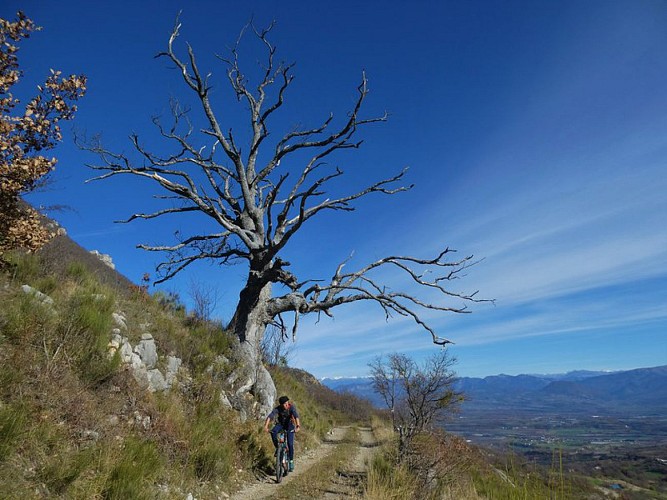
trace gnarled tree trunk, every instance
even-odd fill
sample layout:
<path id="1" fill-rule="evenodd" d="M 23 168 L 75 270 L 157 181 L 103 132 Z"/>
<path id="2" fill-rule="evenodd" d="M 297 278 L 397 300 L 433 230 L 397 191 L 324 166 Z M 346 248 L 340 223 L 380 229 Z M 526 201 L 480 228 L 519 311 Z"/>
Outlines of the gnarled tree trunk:
<path id="1" fill-rule="evenodd" d="M 261 344 L 266 329 L 272 319 L 267 312 L 267 306 L 271 296 L 271 283 L 254 283 L 252 277 L 241 292 L 238 306 L 234 316 L 229 326 L 238 339 L 239 343 L 235 350 L 234 357 L 235 368 L 227 381 L 232 389 L 230 400 L 233 407 L 241 412 L 241 418 L 264 417 L 272 409 L 276 396 L 276 389 L 273 381 L 269 373 L 262 363 Z"/>

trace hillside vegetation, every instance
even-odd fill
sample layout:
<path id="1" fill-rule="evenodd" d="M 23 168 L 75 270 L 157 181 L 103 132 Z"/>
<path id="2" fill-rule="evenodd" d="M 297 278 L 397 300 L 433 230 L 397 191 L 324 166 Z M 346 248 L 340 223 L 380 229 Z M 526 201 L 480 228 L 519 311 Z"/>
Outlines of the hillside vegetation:
<path id="1" fill-rule="evenodd" d="M 234 370 L 227 357 L 234 341 L 221 324 L 197 320 L 172 296 L 161 294 L 150 295 L 86 253 L 65 236 L 60 236 L 38 255 L 13 254 L 9 270 L 0 276 L 0 498 L 139 498 L 227 498 L 250 481 L 272 474 L 273 448 L 259 421 L 243 417 L 226 405 L 222 389 L 226 376 Z M 580 498 L 558 468 L 547 474 L 523 468 L 503 457 L 493 460 L 456 437 L 442 433 L 417 438 L 411 458 L 397 467 L 395 438 L 387 422 L 365 400 L 333 392 L 303 370 L 275 366 L 270 370 L 280 393 L 289 395 L 298 405 L 304 427 L 297 440 L 297 456 L 317 448 L 334 427 L 372 424 L 377 446 L 362 476 L 355 477 L 355 491 L 367 498 Z M 121 332 L 132 346 L 152 337 L 158 349 L 156 369 L 168 373 L 167 359 L 177 357 L 181 363 L 168 389 L 151 391 L 111 342 L 120 315 L 127 326 Z M 342 477 L 350 455 L 348 439 L 308 474 L 307 479 L 287 486 L 302 489 L 291 496 L 317 497 L 335 476 Z"/>
<path id="2" fill-rule="evenodd" d="M 11 271 L 0 275 L 0 434 L 0 498 L 66 497 L 71 498 L 154 498 L 158 491 L 164 498 L 184 498 L 188 492 L 199 498 L 216 498 L 212 492 L 233 491 L 244 474 L 270 470 L 274 448 L 256 420 L 241 421 L 238 414 L 226 406 L 220 396 L 221 379 L 233 368 L 220 361 L 233 341 L 218 324 L 197 321 L 166 296 L 151 297 L 138 286 L 127 287 L 124 280 L 99 279 L 105 269 L 92 269 L 77 261 L 66 261 L 62 252 L 54 251 L 57 261 L 44 260 L 43 256 L 14 254 Z M 349 421 L 351 414 L 369 417 L 368 407 L 351 398 L 340 398 L 303 373 L 277 369 L 275 376 L 279 389 L 298 401 L 304 425 L 298 441 L 301 447 L 314 447 L 332 426 Z M 133 344 L 149 331 L 159 349 L 158 368 L 162 368 L 167 354 L 178 356 L 183 362 L 171 390 L 150 392 L 135 379 L 128 365 L 122 363 L 118 352 L 112 355 L 109 346 L 113 328 L 113 314 L 122 311 L 128 325 L 125 334 Z M 26 291 L 25 284 L 40 293 Z"/>

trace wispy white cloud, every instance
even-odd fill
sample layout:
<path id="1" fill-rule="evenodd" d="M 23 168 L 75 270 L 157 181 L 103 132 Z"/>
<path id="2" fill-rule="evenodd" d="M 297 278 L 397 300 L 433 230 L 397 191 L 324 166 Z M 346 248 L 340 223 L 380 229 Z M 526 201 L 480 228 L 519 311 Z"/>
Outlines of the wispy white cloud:
<path id="1" fill-rule="evenodd" d="M 474 346 L 525 338 L 586 335 L 594 331 L 630 328 L 653 322 L 664 322 L 667 317 L 667 297 L 657 290 L 667 281 L 667 179 L 660 163 L 619 165 L 610 159 L 611 152 L 603 157 L 615 168 L 598 168 L 606 174 L 569 168 L 562 172 L 563 181 L 555 185 L 538 176 L 523 182 L 490 203 L 477 199 L 483 191 L 468 193 L 479 208 L 470 211 L 463 224 L 454 227 L 446 236 L 471 245 L 485 260 L 469 271 L 469 276 L 454 284 L 462 289 L 480 289 L 482 296 L 496 299 L 496 305 L 473 307 L 475 314 L 462 316 L 442 315 L 429 310 L 422 316 L 446 336 L 453 336 L 459 346 Z M 319 325 L 308 332 L 312 339 L 303 343 L 304 359 L 311 361 L 315 370 L 334 369 L 338 366 L 356 366 L 350 359 L 368 359 L 383 352 L 426 349 L 431 337 L 405 318 L 396 318 L 387 323 L 368 304 L 339 312 L 337 321 Z M 426 217 L 427 213 L 454 213 L 450 199 L 438 209 L 424 210 L 424 226 L 433 234 L 434 221 Z M 415 235 L 407 235 L 405 241 L 425 242 L 424 228 L 414 227 Z M 449 243 L 430 237 L 431 246 L 434 251 Z M 408 280 L 397 280 L 396 285 L 409 286 Z M 323 344 L 327 346 L 323 355 L 315 353 Z M 640 150 L 635 157 L 650 153 Z M 388 270 L 383 277 L 392 280 Z"/>
<path id="2" fill-rule="evenodd" d="M 665 162 L 638 163 L 638 158 L 646 154 L 647 150 L 637 150 L 632 158 L 623 145 L 623 151 L 611 150 L 598 159 L 602 164 L 591 165 L 566 165 L 561 167 L 558 182 L 549 175 L 527 177 L 491 200 L 480 199 L 483 189 L 468 194 L 476 210 L 469 211 L 468 216 L 448 232 L 448 237 L 462 246 L 470 246 L 476 254 L 484 256 L 486 261 L 475 272 L 481 289 L 497 298 L 509 302 L 530 300 L 664 274 L 667 267 L 667 179 Z M 455 214 L 455 203 L 442 205 L 435 213 Z M 667 151 L 667 140 L 663 138 L 660 142 L 651 144 L 653 151 Z M 630 163 L 618 164 L 616 153 L 627 158 Z M 434 247 L 444 243 L 433 241 Z M 493 178 L 482 182 L 491 183 Z"/>
<path id="3" fill-rule="evenodd" d="M 460 337 L 458 345 L 463 346 L 479 345 L 516 339 L 569 334 L 583 334 L 598 330 L 619 330 L 650 323 L 666 322 L 667 318 L 667 310 L 663 307 L 651 305 L 630 310 L 626 308 L 614 308 L 614 304 L 599 304 L 591 307 L 588 303 L 581 307 L 575 307 L 563 305 L 548 310 L 535 312 L 531 311 L 517 312 L 511 317 L 485 318 L 483 322 L 474 322 L 470 325 L 462 324 L 456 330 Z"/>
<path id="4" fill-rule="evenodd" d="M 90 231 L 73 232 L 70 236 L 77 241 L 83 241 L 87 239 L 91 239 L 103 237 L 109 237 L 107 236 L 137 231 L 135 229 L 127 225 L 117 224 L 109 225 L 102 229 L 97 229 Z"/>

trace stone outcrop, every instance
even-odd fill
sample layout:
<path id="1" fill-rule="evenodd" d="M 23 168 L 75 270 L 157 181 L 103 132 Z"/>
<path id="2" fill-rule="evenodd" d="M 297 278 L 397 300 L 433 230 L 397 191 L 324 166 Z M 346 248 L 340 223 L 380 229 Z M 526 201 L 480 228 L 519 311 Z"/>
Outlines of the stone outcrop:
<path id="1" fill-rule="evenodd" d="M 149 324 L 142 324 L 138 326 L 143 332 L 138 343 L 133 346 L 127 335 L 128 331 L 127 320 L 123 312 L 117 311 L 112 313 L 113 327 L 111 331 L 111 339 L 108 345 L 108 352 L 109 356 L 119 355 L 121 361 L 131 372 L 134 378 L 140 386 L 152 392 L 169 390 L 177 380 L 182 363 L 181 359 L 175 356 L 167 355 L 162 363 L 155 340 L 151 334 L 145 331 Z M 45 294 L 28 285 L 22 285 L 21 288 L 23 292 L 31 296 L 50 310 L 55 312 L 53 299 Z M 232 407 L 224 392 L 221 392 L 221 399 L 227 406 Z M 222 356 L 220 362 L 224 364 L 230 362 Z"/>
<path id="2" fill-rule="evenodd" d="M 164 372 L 158 368 L 159 355 L 154 338 L 150 333 L 143 333 L 139 342 L 134 347 L 123 333 L 127 332 L 127 324 L 125 316 L 120 312 L 115 312 L 112 316 L 114 323 L 111 340 L 109 344 L 109 356 L 119 354 L 121 362 L 128 367 L 136 381 L 143 387 L 152 392 L 169 390 L 175 382 L 182 363 L 181 359 L 174 356 L 167 356 L 165 365 Z"/>
<path id="3" fill-rule="evenodd" d="M 106 265 L 112 269 L 115 269 L 115 265 L 112 260 L 111 256 L 107 254 L 103 254 L 96 250 L 92 250 L 90 253 L 95 256 L 99 259 Z"/>
<path id="4" fill-rule="evenodd" d="M 23 292 L 34 297 L 38 301 L 43 304 L 49 306 L 53 306 L 54 302 L 52 298 L 45 294 L 35 289 L 28 285 L 22 285 L 21 288 Z"/>

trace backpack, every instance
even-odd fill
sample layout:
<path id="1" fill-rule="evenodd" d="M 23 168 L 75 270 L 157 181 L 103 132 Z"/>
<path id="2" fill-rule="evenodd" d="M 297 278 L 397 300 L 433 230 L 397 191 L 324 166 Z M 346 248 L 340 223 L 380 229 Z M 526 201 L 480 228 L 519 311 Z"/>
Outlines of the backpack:
<path id="1" fill-rule="evenodd" d="M 282 405 L 277 408 L 278 412 L 278 416 L 277 418 L 278 422 L 284 429 L 288 429 L 291 419 L 292 421 L 291 408 L 290 404 L 287 409 L 283 409 Z"/>

